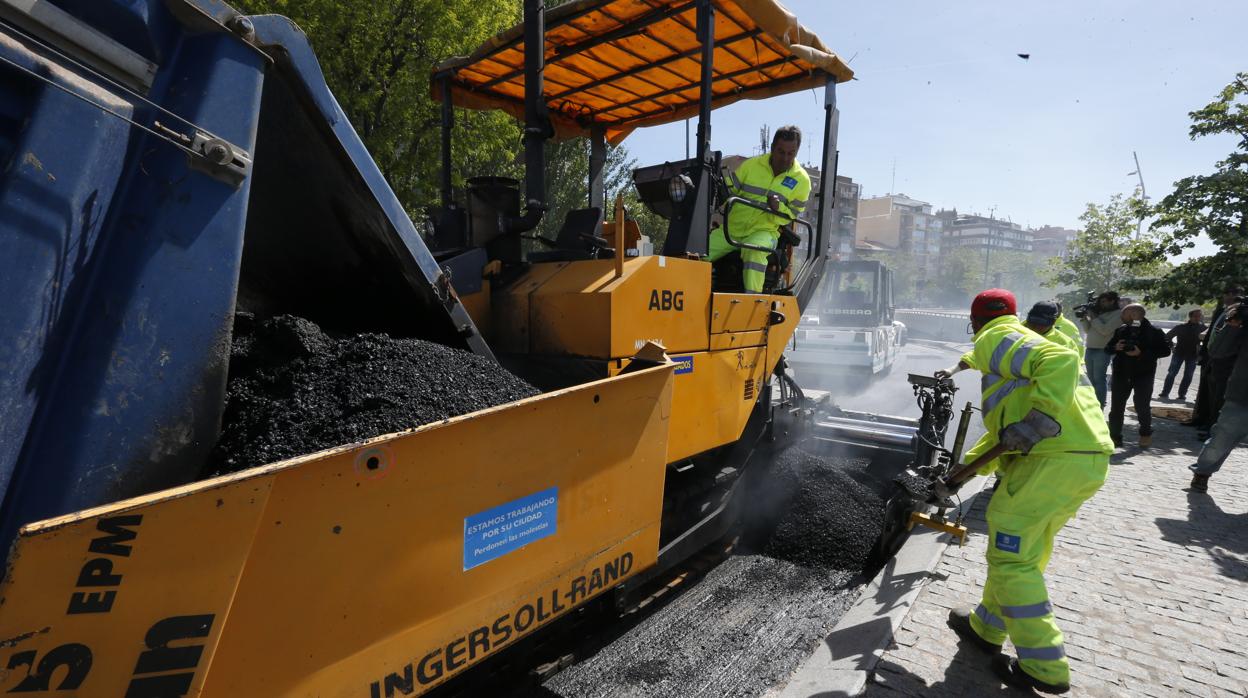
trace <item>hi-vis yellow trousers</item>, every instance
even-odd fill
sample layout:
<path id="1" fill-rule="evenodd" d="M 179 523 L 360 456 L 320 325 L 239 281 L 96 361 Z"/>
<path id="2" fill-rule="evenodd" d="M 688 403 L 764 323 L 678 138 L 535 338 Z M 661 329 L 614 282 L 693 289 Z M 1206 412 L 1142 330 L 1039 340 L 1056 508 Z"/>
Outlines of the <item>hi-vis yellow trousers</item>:
<path id="1" fill-rule="evenodd" d="M 987 557 L 988 572 L 982 598 L 971 619 L 972 627 L 984 640 L 1001 645 L 1008 636 L 1014 645 L 1023 671 L 1049 684 L 1069 684 L 1069 665 L 1065 655 L 1062 634 L 1055 621 L 1043 574 L 1050 558 L 1056 533 L 1074 516 L 1081 505 L 1098 491 L 1107 475 L 1109 456 L 1105 454 L 1054 453 L 1038 455 L 1005 456 L 1000 469 L 1001 481 L 987 508 L 989 532 Z"/>

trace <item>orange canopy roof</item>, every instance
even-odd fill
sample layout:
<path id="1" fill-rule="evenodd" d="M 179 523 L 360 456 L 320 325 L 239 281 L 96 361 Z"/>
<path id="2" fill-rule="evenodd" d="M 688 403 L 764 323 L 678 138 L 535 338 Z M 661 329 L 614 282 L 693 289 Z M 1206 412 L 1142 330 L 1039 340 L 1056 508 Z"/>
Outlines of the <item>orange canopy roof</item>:
<path id="1" fill-rule="evenodd" d="M 545 95 L 557 138 L 589 135 L 592 126 L 604 127 L 608 141 L 618 144 L 635 128 L 673 122 L 698 115 L 701 46 L 696 35 L 696 2 L 692 0 L 575 0 L 547 11 Z M 847 65 L 776 0 L 714 0 L 715 30 L 713 109 L 744 99 L 760 99 L 825 85 L 829 80 L 848 81 L 854 75 Z M 492 37 L 470 56 L 450 59 L 434 68 L 433 97 L 442 99 L 438 76 L 451 74 L 453 104 L 471 109 L 502 109 L 523 120 L 524 74 L 523 24 Z"/>

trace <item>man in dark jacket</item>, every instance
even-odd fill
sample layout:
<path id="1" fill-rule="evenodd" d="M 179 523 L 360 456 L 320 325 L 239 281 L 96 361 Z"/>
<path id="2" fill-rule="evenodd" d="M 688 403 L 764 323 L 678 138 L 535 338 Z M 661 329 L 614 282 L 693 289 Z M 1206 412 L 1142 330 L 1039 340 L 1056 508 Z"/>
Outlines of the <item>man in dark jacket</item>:
<path id="1" fill-rule="evenodd" d="M 1143 449 L 1151 445 L 1151 400 L 1157 361 L 1169 355 L 1170 345 L 1163 332 L 1145 319 L 1145 308 L 1138 304 L 1131 304 L 1122 309 L 1121 318 L 1125 324 L 1116 329 L 1104 350 L 1112 356 L 1113 366 L 1111 386 L 1111 409 L 1109 415 L 1109 427 L 1111 438 L 1117 447 L 1122 447 L 1122 429 L 1126 402 L 1133 392 L 1139 427 L 1139 444 Z"/>
<path id="2" fill-rule="evenodd" d="M 1231 322 L 1243 308 L 1243 298 L 1237 298 L 1237 303 L 1228 307 L 1216 323 L 1211 326 L 1208 332 L 1208 363 L 1211 370 L 1211 384 L 1209 402 L 1211 424 L 1218 420 L 1231 374 L 1244 341 L 1243 334 L 1238 327 L 1242 324 L 1242 316 L 1238 317 L 1239 326 Z"/>
<path id="3" fill-rule="evenodd" d="M 1209 324 L 1209 329 L 1201 343 L 1198 364 L 1201 368 L 1197 394 L 1191 421 L 1185 424 L 1198 428 L 1198 438 L 1207 438 L 1207 431 L 1215 420 L 1212 397 L 1213 391 L 1213 377 L 1214 369 L 1208 354 L 1208 346 L 1213 334 L 1213 329 L 1218 325 L 1225 310 L 1235 303 L 1235 299 L 1244 294 L 1244 288 L 1237 284 L 1228 284 L 1214 311 Z M 1233 365 L 1233 359 L 1225 365 Z"/>
<path id="4" fill-rule="evenodd" d="M 1170 400 L 1170 392 L 1179 369 L 1183 368 L 1183 376 L 1179 385 L 1178 396 L 1179 401 L 1185 401 L 1187 391 L 1191 383 L 1199 352 L 1202 334 L 1206 328 L 1202 321 L 1203 311 L 1198 308 L 1189 312 L 1187 321 L 1171 329 L 1166 335 L 1168 340 L 1177 340 L 1174 346 L 1165 382 L 1159 400 Z"/>
<path id="5" fill-rule="evenodd" d="M 1189 468 L 1195 473 L 1189 490 L 1202 493 L 1207 491 L 1209 476 L 1218 471 L 1230 453 L 1248 434 L 1248 351 L 1239 351 L 1225 387 L 1224 402 L 1217 420 L 1212 429 L 1212 436 L 1206 442 L 1195 464 Z M 1244 342 L 1243 316 L 1248 309 L 1243 304 L 1227 309 L 1225 320 L 1225 340 Z"/>

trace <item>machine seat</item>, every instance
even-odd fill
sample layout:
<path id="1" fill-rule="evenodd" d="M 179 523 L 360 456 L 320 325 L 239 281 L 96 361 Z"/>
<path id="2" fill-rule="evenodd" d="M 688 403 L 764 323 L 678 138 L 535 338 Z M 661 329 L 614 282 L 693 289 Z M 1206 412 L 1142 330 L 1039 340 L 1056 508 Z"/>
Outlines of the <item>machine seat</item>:
<path id="1" fill-rule="evenodd" d="M 554 242 L 541 237 L 535 238 L 552 249 L 530 252 L 527 257 L 529 262 L 543 262 L 576 261 L 611 257 L 607 241 L 597 235 L 601 212 L 598 207 L 569 210 Z"/>

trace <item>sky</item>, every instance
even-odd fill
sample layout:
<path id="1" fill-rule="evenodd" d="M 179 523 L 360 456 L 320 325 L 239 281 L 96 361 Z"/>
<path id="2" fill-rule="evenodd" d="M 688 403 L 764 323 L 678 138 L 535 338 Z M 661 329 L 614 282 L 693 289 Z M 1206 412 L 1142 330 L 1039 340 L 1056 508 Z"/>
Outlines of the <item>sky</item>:
<path id="1" fill-rule="evenodd" d="M 1075 229 L 1088 202 L 1106 202 L 1113 193 L 1130 194 L 1138 185 L 1132 151 L 1138 153 L 1147 193 L 1153 201 L 1171 191 L 1175 179 L 1208 172 L 1235 147 L 1232 137 L 1188 138 L 1189 112 L 1210 103 L 1239 71 L 1248 71 L 1248 1 L 1050 0 L 1029 3 L 949 0 L 945 2 L 846 2 L 830 0 L 781 0 L 799 19 L 854 68 L 856 80 L 838 86 L 840 171 L 863 185 L 864 197 L 900 192 L 940 207 L 995 215 L 1027 226 L 1056 225 Z M 800 158 L 817 162 L 822 136 L 821 94 L 808 91 L 762 101 L 743 101 L 713 113 L 713 147 L 727 153 L 756 152 L 760 127 L 797 123 L 806 135 Z M 684 157 L 684 124 L 641 129 L 624 141 L 640 166 Z M 1214 252 L 1209 242 L 1200 243 L 1194 254 Z"/>

